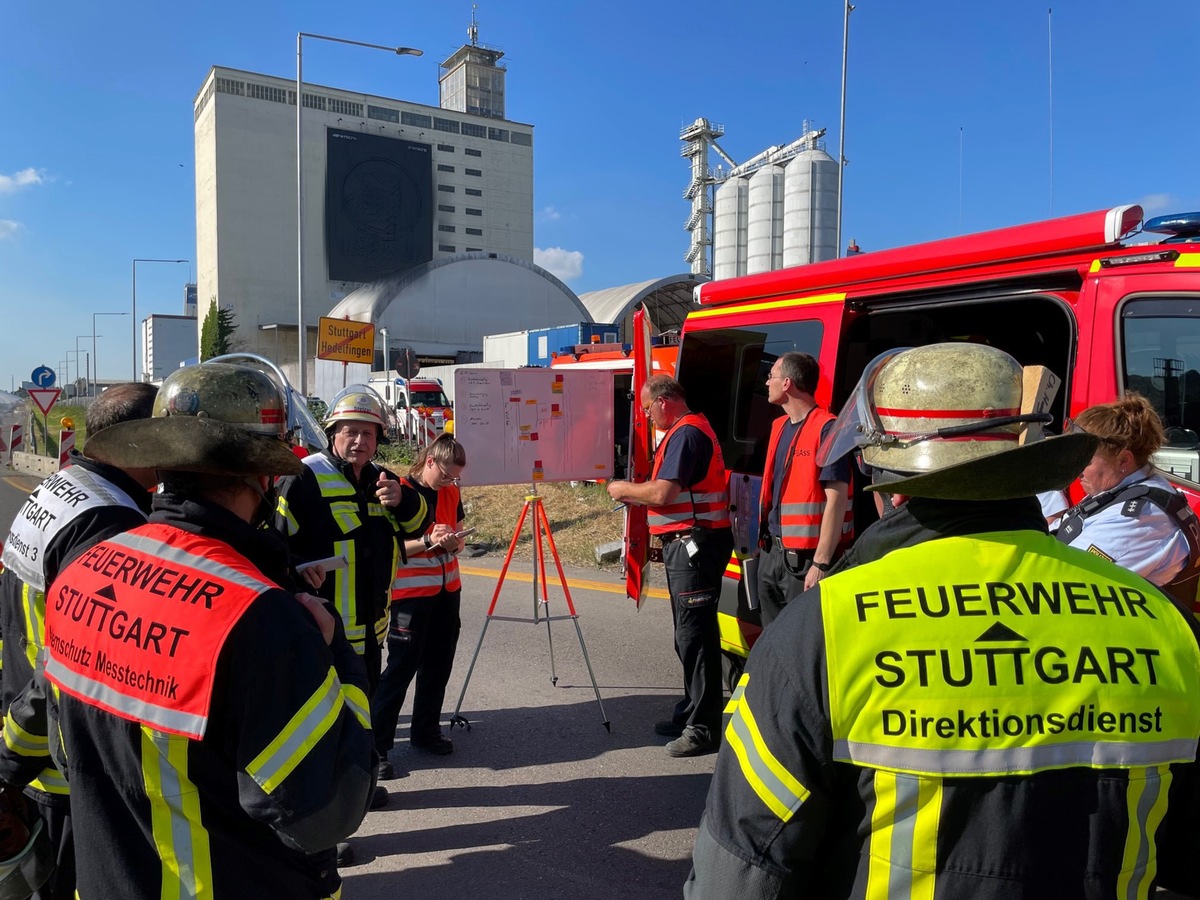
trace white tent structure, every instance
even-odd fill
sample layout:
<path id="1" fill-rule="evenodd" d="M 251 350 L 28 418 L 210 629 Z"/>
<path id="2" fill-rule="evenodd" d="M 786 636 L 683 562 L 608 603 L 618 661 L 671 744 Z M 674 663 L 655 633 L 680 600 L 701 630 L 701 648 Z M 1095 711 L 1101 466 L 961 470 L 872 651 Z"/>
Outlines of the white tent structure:
<path id="1" fill-rule="evenodd" d="M 382 353 L 381 330 L 386 328 L 392 353 L 404 346 L 420 357 L 434 357 L 461 362 L 477 361 L 484 336 L 575 322 L 593 322 L 592 316 L 569 287 L 545 269 L 527 260 L 493 253 L 467 253 L 432 261 L 399 274 L 358 288 L 335 305 L 326 316 L 375 323 L 377 346 Z M 328 399 L 346 383 L 368 382 L 371 365 L 315 359 L 310 392 Z"/>

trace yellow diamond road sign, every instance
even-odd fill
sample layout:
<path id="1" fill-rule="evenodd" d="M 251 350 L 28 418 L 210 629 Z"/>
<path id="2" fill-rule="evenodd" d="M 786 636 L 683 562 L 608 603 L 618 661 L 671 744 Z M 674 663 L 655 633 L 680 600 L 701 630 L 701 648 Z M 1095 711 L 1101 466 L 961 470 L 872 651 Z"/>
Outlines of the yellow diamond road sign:
<path id="1" fill-rule="evenodd" d="M 321 317 L 319 323 L 317 357 L 321 359 L 372 364 L 374 355 L 374 326 L 370 323 L 363 323 L 345 319 Z"/>

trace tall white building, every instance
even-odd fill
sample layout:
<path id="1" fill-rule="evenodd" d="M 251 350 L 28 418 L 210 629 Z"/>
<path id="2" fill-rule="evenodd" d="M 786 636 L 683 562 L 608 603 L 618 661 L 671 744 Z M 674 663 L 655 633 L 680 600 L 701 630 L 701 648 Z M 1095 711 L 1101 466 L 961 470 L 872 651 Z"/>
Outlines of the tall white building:
<path id="1" fill-rule="evenodd" d="M 441 65 L 442 108 L 305 83 L 301 141 L 304 172 L 304 318 L 309 334 L 309 358 L 314 354 L 317 319 L 362 284 L 467 252 L 533 260 L 533 126 L 503 119 L 504 69 L 497 64 L 502 53 L 473 44 L 462 47 Z M 240 345 L 284 363 L 296 361 L 298 311 L 295 80 L 224 67 L 212 67 L 194 101 L 195 122 L 198 313 L 202 323 L 212 301 L 233 311 Z"/>

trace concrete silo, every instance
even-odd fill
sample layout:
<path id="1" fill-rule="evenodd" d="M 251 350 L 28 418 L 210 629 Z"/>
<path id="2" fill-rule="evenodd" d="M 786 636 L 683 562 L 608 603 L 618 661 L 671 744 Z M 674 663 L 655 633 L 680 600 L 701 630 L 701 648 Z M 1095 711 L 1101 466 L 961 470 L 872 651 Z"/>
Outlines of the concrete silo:
<path id="1" fill-rule="evenodd" d="M 713 252 L 713 278 L 718 279 L 734 277 L 746 274 L 747 260 L 748 179 L 734 177 L 729 179 L 716 190 L 714 199 Z"/>
<path id="2" fill-rule="evenodd" d="M 784 176 L 782 266 L 787 267 L 837 258 L 837 206 L 838 172 L 836 161 L 821 149 L 811 148 L 800 152 L 787 163 Z"/>
<path id="3" fill-rule="evenodd" d="M 747 244 L 746 273 L 751 274 L 779 269 L 782 259 L 783 224 L 782 220 L 784 168 L 777 165 L 763 165 L 750 177 L 747 195 Z"/>

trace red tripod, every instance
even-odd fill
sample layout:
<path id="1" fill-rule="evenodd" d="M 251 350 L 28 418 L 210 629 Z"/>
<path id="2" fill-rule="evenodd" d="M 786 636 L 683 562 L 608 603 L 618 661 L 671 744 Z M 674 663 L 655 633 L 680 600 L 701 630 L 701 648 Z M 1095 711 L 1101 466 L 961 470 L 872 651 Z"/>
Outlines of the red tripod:
<path id="1" fill-rule="evenodd" d="M 526 495 L 495 589 L 454 713 L 450 720 L 450 729 L 457 725 L 469 730 L 470 722 L 459 714 L 489 623 L 494 619 L 507 621 L 530 622 L 524 618 L 495 615 L 495 610 L 521 531 L 531 510 L 533 514 L 530 523 L 534 556 L 533 579 L 533 625 L 545 618 L 551 665 L 551 684 L 557 685 L 550 621 L 569 618 L 573 621 L 580 645 L 583 657 L 600 710 L 604 727 L 611 732 L 611 724 L 605 712 L 575 609 L 541 498 L 535 494 Z M 543 541 L 543 536 L 548 544 L 555 563 L 568 611 L 566 616 L 550 616 Z M 540 575 L 541 598 L 538 597 Z"/>

